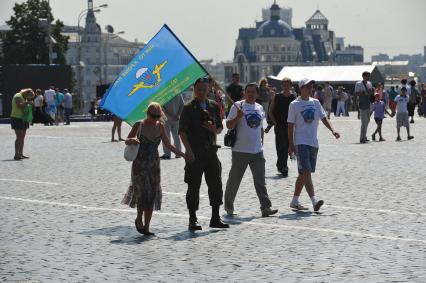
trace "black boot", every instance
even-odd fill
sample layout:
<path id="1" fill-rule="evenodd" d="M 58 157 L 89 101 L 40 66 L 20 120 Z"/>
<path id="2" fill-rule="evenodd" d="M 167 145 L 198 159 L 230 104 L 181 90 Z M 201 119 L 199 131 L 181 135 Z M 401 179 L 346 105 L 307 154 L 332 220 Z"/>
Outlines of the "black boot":
<path id="1" fill-rule="evenodd" d="M 188 229 L 189 230 L 191 231 L 202 230 L 202 228 L 197 221 L 197 219 L 195 211 L 190 211 L 189 213 L 190 215 Z"/>
<path id="2" fill-rule="evenodd" d="M 219 215 L 219 206 L 212 206 L 212 216 L 210 222 L 210 227 L 213 228 L 229 228 L 229 224 L 223 223 Z"/>

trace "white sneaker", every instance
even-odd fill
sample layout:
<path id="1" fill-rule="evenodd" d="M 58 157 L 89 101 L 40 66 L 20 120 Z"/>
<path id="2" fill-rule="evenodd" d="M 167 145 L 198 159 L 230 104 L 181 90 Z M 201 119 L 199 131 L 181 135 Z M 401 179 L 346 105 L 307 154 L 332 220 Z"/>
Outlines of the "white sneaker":
<path id="1" fill-rule="evenodd" d="M 290 203 L 290 208 L 292 208 L 298 210 L 307 210 L 309 209 L 305 207 L 298 202 L 296 203 L 291 202 L 293 203 Z"/>

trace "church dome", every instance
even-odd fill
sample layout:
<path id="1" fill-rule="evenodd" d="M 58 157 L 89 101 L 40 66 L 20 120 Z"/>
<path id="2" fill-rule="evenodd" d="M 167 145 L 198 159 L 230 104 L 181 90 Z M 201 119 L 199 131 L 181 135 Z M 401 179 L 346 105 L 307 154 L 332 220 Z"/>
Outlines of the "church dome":
<path id="1" fill-rule="evenodd" d="M 257 34 L 258 37 L 294 37 L 294 35 L 292 29 L 287 23 L 282 20 L 278 19 L 276 20 L 272 19 L 268 21 L 267 21 L 261 25 L 258 29 Z"/>
<path id="2" fill-rule="evenodd" d="M 258 28 L 257 33 L 257 37 L 294 37 L 292 29 L 285 21 L 281 20 L 280 15 L 280 8 L 274 0 L 274 4 L 270 7 L 270 20 L 265 22 Z"/>

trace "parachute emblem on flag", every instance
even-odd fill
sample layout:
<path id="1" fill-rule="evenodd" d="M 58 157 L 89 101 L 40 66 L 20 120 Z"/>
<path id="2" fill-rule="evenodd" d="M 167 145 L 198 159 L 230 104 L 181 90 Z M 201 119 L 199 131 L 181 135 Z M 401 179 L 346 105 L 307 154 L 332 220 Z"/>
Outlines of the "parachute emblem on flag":
<path id="1" fill-rule="evenodd" d="M 142 67 L 138 69 L 135 75 L 136 79 L 142 81 L 134 85 L 132 91 L 127 96 L 131 96 L 140 89 L 145 88 L 153 88 L 159 85 L 161 81 L 161 71 L 163 67 L 167 64 L 167 60 L 164 61 L 164 62 L 159 65 L 155 65 L 154 71 L 152 71 L 147 67 Z"/>

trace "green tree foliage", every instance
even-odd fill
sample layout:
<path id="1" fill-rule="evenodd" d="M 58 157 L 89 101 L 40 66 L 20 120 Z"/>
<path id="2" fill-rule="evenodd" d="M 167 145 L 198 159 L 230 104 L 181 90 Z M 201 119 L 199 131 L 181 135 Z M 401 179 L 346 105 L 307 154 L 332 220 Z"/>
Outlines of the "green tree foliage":
<path id="1" fill-rule="evenodd" d="M 49 64 L 49 40 L 52 45 L 53 53 L 56 53 L 56 58 L 52 60 L 54 64 L 66 64 L 65 54 L 68 48 L 68 37 L 61 35 L 61 31 L 64 25 L 61 21 L 57 20 L 55 22 L 48 2 L 44 0 L 28 0 L 21 4 L 16 3 L 13 9 L 15 14 L 6 22 L 12 29 L 7 32 L 3 47 L 4 58 L 5 64 Z M 48 37 L 49 32 L 54 41 Z M 43 25 L 43 19 L 45 20 Z"/>

